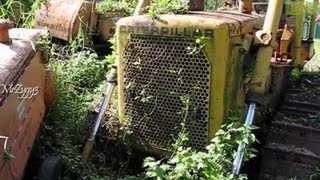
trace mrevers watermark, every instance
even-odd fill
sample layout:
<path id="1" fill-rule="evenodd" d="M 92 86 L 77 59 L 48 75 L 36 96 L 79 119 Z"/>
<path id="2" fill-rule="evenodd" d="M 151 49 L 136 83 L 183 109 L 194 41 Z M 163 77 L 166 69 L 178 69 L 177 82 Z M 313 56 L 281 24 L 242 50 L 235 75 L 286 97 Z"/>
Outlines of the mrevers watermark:
<path id="1" fill-rule="evenodd" d="M 318 13 L 318 9 L 317 4 L 315 1 L 316 0 L 285 0 L 285 10 L 287 15 L 315 15 Z"/>
<path id="2" fill-rule="evenodd" d="M 6 85 L 2 84 L 1 86 L 0 84 L 0 89 L 2 89 L 2 94 L 7 93 L 12 94 L 16 94 L 20 95 L 17 97 L 20 99 L 30 99 L 34 97 L 39 94 L 40 90 L 41 89 L 37 86 L 33 87 L 25 87 L 24 85 L 18 84 L 12 84 Z"/>

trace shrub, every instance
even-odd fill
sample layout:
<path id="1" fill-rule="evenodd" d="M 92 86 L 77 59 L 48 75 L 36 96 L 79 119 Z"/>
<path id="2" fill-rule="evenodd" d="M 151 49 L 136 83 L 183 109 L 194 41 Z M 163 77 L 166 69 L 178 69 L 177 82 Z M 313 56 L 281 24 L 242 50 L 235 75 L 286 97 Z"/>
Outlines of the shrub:
<path id="1" fill-rule="evenodd" d="M 251 128 L 245 128 L 241 123 L 239 115 L 232 113 L 228 120 L 216 134 L 216 136 L 212 139 L 210 144 L 206 147 L 206 151 L 197 151 L 180 143 L 176 152 L 174 152 L 170 158 L 166 160 L 157 160 L 151 157 L 145 159 L 144 165 L 147 169 L 146 176 L 150 178 L 154 178 L 159 180 L 176 179 L 209 179 L 230 180 L 235 178 L 239 179 L 245 179 L 246 177 L 243 173 L 237 177 L 234 177 L 232 173 L 232 166 L 236 153 L 237 147 L 242 141 L 249 145 L 256 141 L 255 135 L 251 132 L 248 139 L 244 137 L 244 135 L 257 127 L 252 126 Z M 256 152 L 253 148 L 249 148 L 244 152 L 245 160 L 254 157 L 254 152 Z M 187 141 L 186 135 L 183 135 L 180 142 L 184 142 Z"/>

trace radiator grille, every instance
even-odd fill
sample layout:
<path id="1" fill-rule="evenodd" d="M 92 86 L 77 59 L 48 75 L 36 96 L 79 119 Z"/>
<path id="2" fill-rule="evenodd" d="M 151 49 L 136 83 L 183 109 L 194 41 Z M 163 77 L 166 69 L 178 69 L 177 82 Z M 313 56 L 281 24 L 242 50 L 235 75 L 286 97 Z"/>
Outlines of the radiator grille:
<path id="1" fill-rule="evenodd" d="M 187 47 L 195 47 L 195 39 L 189 39 L 148 36 L 133 35 L 130 39 L 125 51 L 124 57 L 125 65 L 124 75 L 126 103 L 125 101 L 126 116 L 130 122 L 130 127 L 133 137 L 142 143 L 150 145 L 154 148 L 167 150 L 174 141 L 181 130 L 181 123 L 185 120 L 185 124 L 189 140 L 187 144 L 198 149 L 203 149 L 207 143 L 208 139 L 209 92 L 210 78 L 210 65 L 202 49 L 199 53 L 190 54 Z M 181 97 L 189 97 L 190 101 L 187 105 Z M 184 112 L 188 106 L 188 113 Z"/>

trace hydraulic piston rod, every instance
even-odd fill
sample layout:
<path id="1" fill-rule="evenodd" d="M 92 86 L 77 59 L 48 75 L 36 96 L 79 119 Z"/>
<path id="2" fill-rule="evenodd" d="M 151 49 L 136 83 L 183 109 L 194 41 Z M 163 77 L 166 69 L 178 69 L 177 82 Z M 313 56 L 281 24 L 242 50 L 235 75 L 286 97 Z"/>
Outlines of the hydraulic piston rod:
<path id="1" fill-rule="evenodd" d="M 259 96 L 263 97 L 266 90 L 266 85 L 269 74 L 270 62 L 274 49 L 271 42 L 269 45 L 265 45 L 260 47 L 258 51 L 252 76 L 250 86 L 250 91 L 253 95 L 255 97 Z M 279 24 L 283 6 L 283 0 L 270 0 L 268 5 L 268 9 L 266 14 L 264 23 L 262 31 L 266 32 L 270 32 L 272 36 L 272 41 L 275 41 L 276 37 L 276 35 Z M 257 99 L 253 99 L 250 97 L 247 101 L 247 102 L 254 101 L 260 101 Z"/>
<path id="2" fill-rule="evenodd" d="M 245 123 L 245 127 L 249 127 L 253 121 L 257 105 L 263 104 L 263 97 L 265 93 L 266 89 L 266 85 L 269 73 L 270 64 L 270 60 L 272 56 L 274 49 L 272 41 L 276 40 L 276 35 L 279 24 L 283 6 L 283 0 L 270 0 L 268 6 L 267 15 L 266 13 L 264 24 L 262 31 L 266 33 L 258 38 L 264 39 L 268 39 L 268 33 L 271 33 L 272 38 L 270 43 L 266 45 L 261 46 L 258 51 L 257 56 L 255 63 L 254 69 L 251 80 L 249 93 L 247 95 L 246 100 L 249 104 L 248 111 Z M 246 145 L 245 143 L 241 143 L 238 148 L 237 152 L 236 157 L 233 164 L 233 174 L 237 175 L 239 174 L 243 158 L 243 151 Z M 244 138 L 248 138 L 248 134 L 246 134 Z"/>
<path id="3" fill-rule="evenodd" d="M 113 68 L 111 72 L 111 76 L 108 78 L 108 82 L 107 89 L 106 89 L 102 104 L 101 105 L 98 115 L 94 123 L 94 125 L 89 137 L 85 145 L 82 155 L 83 160 L 87 160 L 93 148 L 94 143 L 96 135 L 103 119 L 105 113 L 107 109 L 111 99 L 115 87 L 117 76 L 115 68 Z"/>
<path id="4" fill-rule="evenodd" d="M 238 147 L 236 157 L 233 163 L 233 173 L 234 175 L 238 175 L 240 171 L 241 166 L 243 158 L 243 150 L 245 149 L 246 145 L 243 141 Z M 254 117 L 256 110 L 256 103 L 250 103 L 248 109 L 246 120 L 244 125 L 245 125 L 246 128 L 250 127 L 252 125 Z M 247 139 L 249 134 L 245 134 L 245 138 Z"/>

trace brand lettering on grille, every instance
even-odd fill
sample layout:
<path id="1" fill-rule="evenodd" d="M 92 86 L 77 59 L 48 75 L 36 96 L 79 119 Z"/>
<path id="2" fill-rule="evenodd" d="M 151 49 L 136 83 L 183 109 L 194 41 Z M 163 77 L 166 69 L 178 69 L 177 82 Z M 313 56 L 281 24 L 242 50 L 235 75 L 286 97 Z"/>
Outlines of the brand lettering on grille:
<path id="1" fill-rule="evenodd" d="M 192 37 L 196 37 L 203 36 L 209 38 L 213 38 L 214 36 L 214 31 L 211 29 L 195 29 L 189 28 L 169 27 L 159 27 L 139 26 L 120 26 L 120 32 L 123 33 L 135 34 L 152 35 L 171 36 L 177 36 Z"/>

